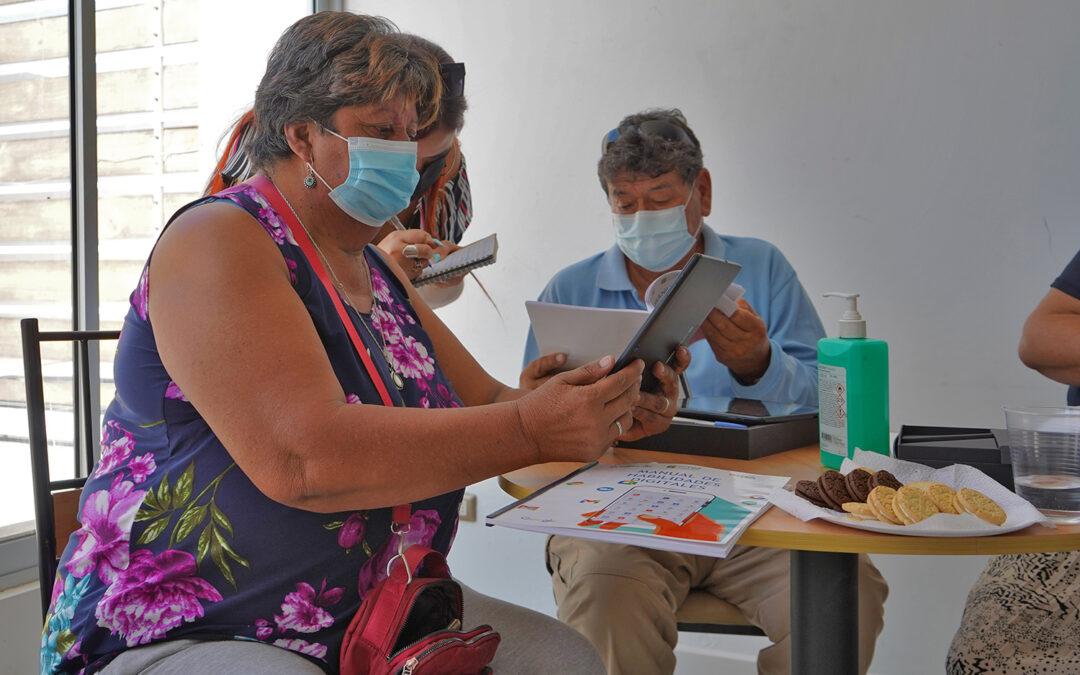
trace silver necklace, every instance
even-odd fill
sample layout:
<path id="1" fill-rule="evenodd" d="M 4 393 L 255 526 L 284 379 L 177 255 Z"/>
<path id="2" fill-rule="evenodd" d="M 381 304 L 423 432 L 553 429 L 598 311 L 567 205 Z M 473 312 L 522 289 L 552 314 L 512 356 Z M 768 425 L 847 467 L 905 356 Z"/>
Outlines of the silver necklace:
<path id="1" fill-rule="evenodd" d="M 391 359 L 385 340 L 381 336 L 381 332 L 377 335 L 364 319 L 356 304 L 352 300 L 327 258 L 302 220 L 283 192 L 279 191 L 282 198 L 312 243 L 322 262 L 329 272 L 340 295 L 345 302 L 354 309 L 363 327 L 379 347 L 381 353 L 396 388 L 401 392 L 404 388 L 404 380 Z M 370 285 L 370 272 L 363 254 L 361 258 Z M 374 296 L 372 302 L 374 308 L 375 302 Z"/>

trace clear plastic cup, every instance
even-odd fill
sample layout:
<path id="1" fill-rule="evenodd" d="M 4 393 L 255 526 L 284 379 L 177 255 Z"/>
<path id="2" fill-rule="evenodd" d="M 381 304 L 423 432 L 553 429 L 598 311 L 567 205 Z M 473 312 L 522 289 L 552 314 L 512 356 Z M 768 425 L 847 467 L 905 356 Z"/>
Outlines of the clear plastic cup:
<path id="1" fill-rule="evenodd" d="M 1080 523 L 1080 407 L 1006 407 L 1004 409 L 1009 437 L 1011 461 L 1016 493 L 1031 503 L 1052 520 L 1063 523 Z"/>

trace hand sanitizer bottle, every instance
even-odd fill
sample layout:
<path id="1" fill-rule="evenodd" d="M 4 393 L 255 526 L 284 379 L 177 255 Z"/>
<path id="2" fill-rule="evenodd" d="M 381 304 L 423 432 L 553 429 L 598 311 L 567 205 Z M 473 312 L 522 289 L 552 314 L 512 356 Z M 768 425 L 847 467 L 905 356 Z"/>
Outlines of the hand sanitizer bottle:
<path id="1" fill-rule="evenodd" d="M 839 322 L 839 338 L 822 338 L 818 343 L 819 431 L 821 462 L 828 468 L 839 469 L 844 458 L 852 456 L 854 448 L 889 455 L 888 350 L 886 341 L 866 338 L 866 323 L 857 310 L 858 293 L 825 293 L 825 297 L 839 297 L 848 300 L 849 305 Z"/>

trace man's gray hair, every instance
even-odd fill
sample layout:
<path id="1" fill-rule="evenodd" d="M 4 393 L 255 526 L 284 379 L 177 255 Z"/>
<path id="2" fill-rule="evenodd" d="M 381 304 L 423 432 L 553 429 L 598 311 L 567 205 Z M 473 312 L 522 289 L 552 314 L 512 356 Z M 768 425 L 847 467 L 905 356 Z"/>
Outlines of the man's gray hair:
<path id="1" fill-rule="evenodd" d="M 691 183 L 703 167 L 703 157 L 698 139 L 687 123 L 684 115 L 677 109 L 650 109 L 624 118 L 612 135 L 618 136 L 608 141 L 604 152 L 598 163 L 598 177 L 606 196 L 609 184 L 621 175 L 655 177 L 670 172 L 675 172 L 687 183 Z M 637 131 L 641 124 L 652 120 L 666 121 L 684 130 L 692 143 L 688 143 L 683 140 L 668 140 L 661 136 Z"/>

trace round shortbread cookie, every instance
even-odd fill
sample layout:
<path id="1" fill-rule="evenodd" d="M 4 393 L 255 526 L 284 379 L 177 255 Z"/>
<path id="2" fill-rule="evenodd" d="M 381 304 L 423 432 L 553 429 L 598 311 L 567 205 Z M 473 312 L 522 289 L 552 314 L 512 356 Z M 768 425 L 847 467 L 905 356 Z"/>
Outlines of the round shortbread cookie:
<path id="1" fill-rule="evenodd" d="M 904 517 L 905 523 L 909 520 L 914 524 L 940 512 L 936 505 L 925 492 L 916 487 L 905 485 L 898 489 L 894 499 L 894 508 L 898 510 L 899 514 Z"/>
<path id="2" fill-rule="evenodd" d="M 953 499 L 955 492 L 952 488 L 942 483 L 936 482 L 932 482 L 923 490 L 938 508 L 941 512 L 953 514 L 958 513 L 953 504 Z"/>
<path id="3" fill-rule="evenodd" d="M 900 507 L 897 499 L 894 495 L 892 503 L 893 513 L 900 522 L 900 524 L 905 525 L 905 526 L 914 524 L 915 521 L 906 515 Z"/>
<path id="4" fill-rule="evenodd" d="M 932 481 L 914 481 L 905 484 L 905 485 L 922 490 L 925 490 L 926 487 L 932 484 Z"/>
<path id="5" fill-rule="evenodd" d="M 960 502 L 958 493 L 953 493 L 952 500 L 952 505 L 957 514 L 967 513 L 963 506 Z"/>
<path id="6" fill-rule="evenodd" d="M 951 488 L 943 483 L 932 481 L 916 481 L 905 484 L 906 487 L 918 489 L 931 499 L 940 512 L 952 514 L 961 513 L 953 505 L 953 498 L 956 492 Z"/>
<path id="7" fill-rule="evenodd" d="M 893 509 L 892 503 L 896 493 L 895 490 L 886 486 L 879 486 L 872 489 L 868 496 L 867 502 L 873 510 L 876 517 L 883 522 L 899 525 L 904 524 L 897 517 Z"/>
<path id="8" fill-rule="evenodd" d="M 957 493 L 957 498 L 966 511 L 987 522 L 1000 526 L 1007 520 L 1007 513 L 993 500 L 982 493 L 970 488 L 961 488 Z"/>
<path id="9" fill-rule="evenodd" d="M 847 502 L 841 505 L 844 511 L 852 514 L 873 518 L 877 518 L 869 504 L 858 502 Z"/>
<path id="10" fill-rule="evenodd" d="M 869 521 L 880 522 L 876 516 L 866 516 L 850 513 L 845 515 L 845 519 L 855 522 Z"/>

